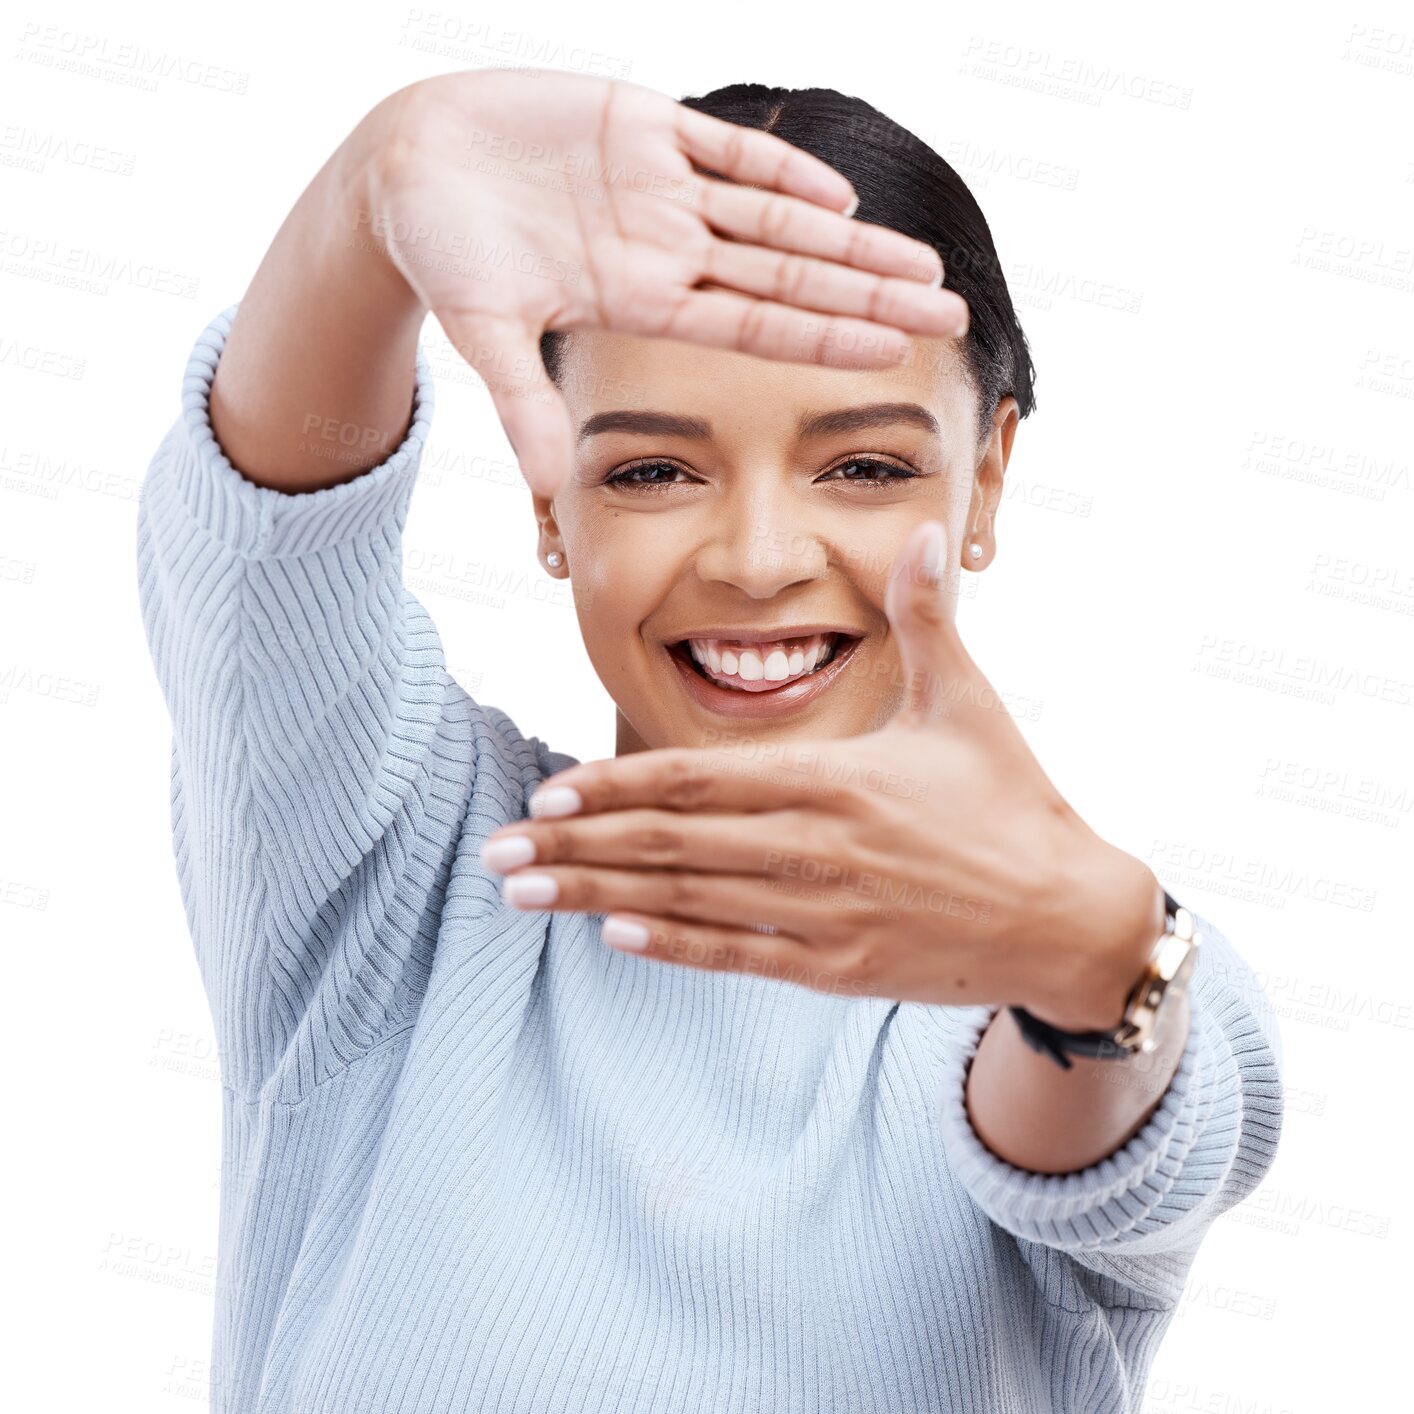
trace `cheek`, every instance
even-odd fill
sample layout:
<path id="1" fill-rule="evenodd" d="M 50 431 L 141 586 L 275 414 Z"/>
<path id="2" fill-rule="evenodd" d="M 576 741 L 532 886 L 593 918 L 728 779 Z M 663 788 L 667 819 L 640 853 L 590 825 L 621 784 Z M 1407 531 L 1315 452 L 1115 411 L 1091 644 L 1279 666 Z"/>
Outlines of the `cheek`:
<path id="1" fill-rule="evenodd" d="M 577 525 L 573 544 L 569 545 L 574 600 L 584 640 L 594 662 L 605 671 L 621 671 L 633 660 L 626 640 L 639 638 L 639 628 L 665 599 L 682 572 L 672 549 L 672 539 L 646 517 L 607 513 Z"/>

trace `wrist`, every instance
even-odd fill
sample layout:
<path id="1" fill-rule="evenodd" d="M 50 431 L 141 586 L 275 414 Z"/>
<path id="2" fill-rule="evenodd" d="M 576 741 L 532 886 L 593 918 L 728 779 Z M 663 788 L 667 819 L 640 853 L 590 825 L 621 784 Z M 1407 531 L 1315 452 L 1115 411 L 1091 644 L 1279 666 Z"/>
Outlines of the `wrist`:
<path id="1" fill-rule="evenodd" d="M 1140 860 L 1096 837 L 1057 885 L 1047 915 L 1051 932 L 1045 946 L 1053 966 L 1044 969 L 1029 997 L 1019 1003 L 1039 1019 L 1067 1031 L 1109 1031 L 1121 1025 L 1129 997 L 1142 975 L 1166 923 L 1164 889 L 1150 868 Z"/>
<path id="2" fill-rule="evenodd" d="M 325 227 L 329 241 L 328 260 L 342 271 L 358 266 L 358 280 L 348 285 L 347 294 L 360 300 L 388 327 L 421 327 L 429 307 L 397 263 L 388 237 L 395 221 L 385 197 L 390 181 L 405 170 L 417 145 L 416 106 L 421 80 L 398 90 L 376 103 L 347 136 L 330 163 L 330 217 Z"/>

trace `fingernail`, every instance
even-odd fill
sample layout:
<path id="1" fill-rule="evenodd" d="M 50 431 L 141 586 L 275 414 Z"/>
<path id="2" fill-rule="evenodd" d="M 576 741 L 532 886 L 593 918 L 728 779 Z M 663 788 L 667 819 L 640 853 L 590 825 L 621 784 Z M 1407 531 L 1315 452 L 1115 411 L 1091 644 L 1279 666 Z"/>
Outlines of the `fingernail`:
<path id="1" fill-rule="evenodd" d="M 481 860 L 489 868 L 498 872 L 505 872 L 530 862 L 534 859 L 536 851 L 534 840 L 527 835 L 517 834 L 489 841 L 484 844 L 481 851 Z"/>
<path id="2" fill-rule="evenodd" d="M 941 523 L 936 521 L 928 521 L 922 556 L 922 567 L 924 575 L 935 584 L 941 580 L 946 543 L 945 535 Z"/>
<path id="3" fill-rule="evenodd" d="M 853 217 L 860 204 L 860 198 L 857 191 L 848 206 L 841 213 L 844 217 L 849 218 Z"/>
<path id="4" fill-rule="evenodd" d="M 602 937 L 604 942 L 617 948 L 640 951 L 647 947 L 650 937 L 649 929 L 640 923 L 616 916 L 608 916 L 602 926 Z"/>
<path id="5" fill-rule="evenodd" d="M 531 796 L 529 803 L 530 815 L 538 817 L 557 817 L 575 814 L 582 809 L 583 803 L 578 791 L 571 787 L 562 786 L 539 790 Z"/>
<path id="6" fill-rule="evenodd" d="M 513 875 L 506 879 L 502 887 L 503 898 L 509 904 L 516 907 L 538 907 L 554 902 L 558 894 L 558 883 L 553 876 L 533 873 Z"/>

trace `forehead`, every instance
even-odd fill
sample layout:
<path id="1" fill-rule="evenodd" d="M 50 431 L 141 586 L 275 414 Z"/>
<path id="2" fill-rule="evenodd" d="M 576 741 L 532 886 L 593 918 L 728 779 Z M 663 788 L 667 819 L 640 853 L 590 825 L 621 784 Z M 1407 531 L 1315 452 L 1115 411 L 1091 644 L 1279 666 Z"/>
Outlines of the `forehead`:
<path id="1" fill-rule="evenodd" d="M 802 413 L 875 401 L 912 401 L 931 409 L 945 428 L 969 428 L 974 414 L 972 390 L 957 340 L 917 337 L 913 362 L 905 366 L 863 370 L 782 361 L 691 343 L 595 330 L 574 331 L 562 346 L 559 385 L 577 425 L 597 411 L 642 407 L 658 411 L 716 413 L 724 419 L 732 412 L 749 411 L 756 426 L 768 415 L 793 424 Z"/>

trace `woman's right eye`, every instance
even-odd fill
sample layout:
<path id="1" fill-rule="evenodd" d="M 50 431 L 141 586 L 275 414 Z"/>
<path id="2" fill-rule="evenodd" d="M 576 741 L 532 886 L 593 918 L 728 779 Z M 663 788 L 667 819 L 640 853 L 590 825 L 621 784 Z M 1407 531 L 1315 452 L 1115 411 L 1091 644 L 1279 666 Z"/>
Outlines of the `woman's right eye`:
<path id="1" fill-rule="evenodd" d="M 668 473 L 669 478 L 680 473 L 681 468 L 665 461 L 658 460 L 639 463 L 618 472 L 605 479 L 604 485 L 621 486 L 635 491 L 661 489 L 676 484 L 670 479 L 640 479 L 641 474 L 662 471 Z"/>

